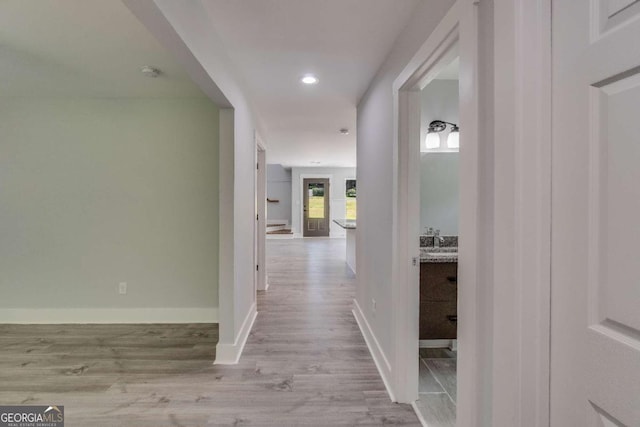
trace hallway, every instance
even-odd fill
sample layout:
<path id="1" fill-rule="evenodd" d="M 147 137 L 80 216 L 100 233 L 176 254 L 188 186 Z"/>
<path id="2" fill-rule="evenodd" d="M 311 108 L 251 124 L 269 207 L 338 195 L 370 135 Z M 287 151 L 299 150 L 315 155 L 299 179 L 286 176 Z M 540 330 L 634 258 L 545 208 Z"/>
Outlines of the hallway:
<path id="1" fill-rule="evenodd" d="M 218 328 L 212 324 L 127 325 L 0 325 L 0 400 L 5 404 L 65 405 L 66 426 L 106 426 L 123 425 L 135 427 L 182 426 L 285 426 L 420 425 L 410 406 L 391 403 L 351 311 L 355 280 L 344 261 L 345 243 L 343 239 L 268 240 L 269 291 L 258 294 L 259 314 L 238 365 L 212 365 Z"/>
<path id="2" fill-rule="evenodd" d="M 267 246 L 269 291 L 258 296 L 258 317 L 243 353 L 241 365 L 255 366 L 255 371 L 273 380 L 272 388 L 286 393 L 267 393 L 251 406 L 259 414 L 278 406 L 278 412 L 267 421 L 274 425 L 420 425 L 411 406 L 394 404 L 390 400 L 351 311 L 355 288 L 355 278 L 345 263 L 345 239 L 312 238 L 289 240 L 269 240 Z M 245 420 L 249 411 L 241 410 Z M 264 406 L 260 410 L 255 405 Z"/>

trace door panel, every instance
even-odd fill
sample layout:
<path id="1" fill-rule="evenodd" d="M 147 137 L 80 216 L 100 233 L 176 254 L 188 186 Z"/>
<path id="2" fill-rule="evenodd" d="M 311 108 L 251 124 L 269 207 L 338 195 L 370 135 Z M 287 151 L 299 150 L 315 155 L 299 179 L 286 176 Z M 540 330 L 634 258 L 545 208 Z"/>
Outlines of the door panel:
<path id="1" fill-rule="evenodd" d="M 329 236 L 330 222 L 329 196 L 330 192 L 329 185 L 329 179 L 303 179 L 303 236 L 307 237 L 316 236 Z"/>
<path id="2" fill-rule="evenodd" d="M 592 32 L 592 36 L 597 39 L 605 33 L 622 25 L 640 13 L 640 0 L 592 0 L 594 7 L 591 18 Z"/>
<path id="3" fill-rule="evenodd" d="M 616 322 L 640 331 L 640 287 L 638 281 L 640 277 L 640 263 L 637 262 L 640 249 L 636 244 L 640 241 L 640 173 L 640 122 L 637 118 L 640 105 L 640 74 L 603 87 L 599 90 L 598 99 L 600 114 L 599 120 L 603 125 L 603 130 L 599 136 L 594 157 L 598 163 L 594 171 L 600 176 L 599 188 L 594 188 L 594 206 L 600 217 L 597 225 L 601 243 L 593 247 L 594 255 L 593 262 L 599 263 L 598 292 L 593 297 L 597 304 L 596 322 Z"/>
<path id="4" fill-rule="evenodd" d="M 551 380 L 551 426 L 640 426 L 640 201 L 640 52 L 640 2 L 632 0 L 553 0 L 553 78 L 552 259 Z"/>

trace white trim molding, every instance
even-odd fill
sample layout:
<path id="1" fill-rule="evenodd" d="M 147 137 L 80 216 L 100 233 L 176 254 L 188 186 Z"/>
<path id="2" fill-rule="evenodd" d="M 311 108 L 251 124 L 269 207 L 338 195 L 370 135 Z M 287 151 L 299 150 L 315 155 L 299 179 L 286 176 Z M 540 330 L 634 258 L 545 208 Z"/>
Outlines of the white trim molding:
<path id="1" fill-rule="evenodd" d="M 409 403 L 416 396 L 413 365 L 415 334 L 415 272 L 410 263 L 416 231 L 412 211 L 415 207 L 415 165 L 408 153 L 417 152 L 415 102 L 413 92 L 423 87 L 437 70 L 437 64 L 455 40 L 460 57 L 460 81 L 461 167 L 458 329 L 460 349 L 458 356 L 458 404 L 457 425 L 463 427 L 480 425 L 542 427 L 549 426 L 550 212 L 551 39 L 551 0 L 498 0 L 490 1 L 458 0 L 394 83 L 397 139 L 394 150 L 394 263 L 392 280 L 398 286 L 394 296 L 396 351 L 393 368 L 395 391 L 399 401 Z"/>
<path id="2" fill-rule="evenodd" d="M 296 235 L 290 234 L 267 234 L 266 236 L 266 240 L 279 240 L 294 239 Z M 260 290 L 265 290 L 263 289 L 257 289 Z"/>
<path id="3" fill-rule="evenodd" d="M 423 427 L 429 427 L 429 426 L 421 412 L 418 408 L 416 403 L 415 401 L 411 403 L 411 405 L 419 421 Z"/>
<path id="4" fill-rule="evenodd" d="M 129 308 L 125 309 L 109 308 L 73 308 L 57 309 L 41 308 L 29 309 L 25 308 L 15 309 L 0 309 L 0 323 L 9 324 L 137 324 L 160 323 L 218 323 L 218 307 L 208 308 Z"/>
<path id="5" fill-rule="evenodd" d="M 419 340 L 419 348 L 448 348 L 454 350 L 457 348 L 457 340 L 453 339 L 429 339 L 425 340 Z"/>
<path id="6" fill-rule="evenodd" d="M 493 389 L 492 425 L 508 424 L 526 427 L 549 427 L 550 386 L 551 228 L 551 129 L 552 112 L 551 89 L 551 0 L 494 0 L 494 113 L 494 164 L 502 166 L 493 170 L 495 184 L 493 218 L 494 229 L 493 272 L 493 364 L 491 381 Z"/>
<path id="7" fill-rule="evenodd" d="M 416 55 L 394 83 L 397 139 L 394 149 L 394 263 L 392 280 L 396 287 L 394 302 L 395 357 L 392 367 L 394 391 L 399 401 L 409 403 L 416 395 L 414 374 L 415 312 L 415 271 L 410 264 L 415 236 L 415 163 L 408 154 L 417 149 L 414 93 L 430 79 L 452 40 L 457 40 L 460 57 L 460 89 L 461 167 L 458 329 L 459 345 L 457 426 L 464 427 L 481 425 L 535 427 L 549 427 L 549 389 L 551 189 L 551 0 L 500 0 L 488 1 L 458 0 Z"/>
<path id="8" fill-rule="evenodd" d="M 354 298 L 352 312 L 368 347 L 376 366 L 382 378 L 383 382 L 392 401 L 396 401 L 392 388 L 390 387 L 391 369 L 391 365 L 388 360 L 360 307 L 357 301 Z"/>
<path id="9" fill-rule="evenodd" d="M 218 343 L 216 347 L 216 358 L 213 364 L 237 364 L 239 360 L 249 335 L 257 316 L 257 308 L 256 303 L 253 303 L 243 322 L 243 323 L 235 341 L 233 344 L 222 343 Z"/>
<path id="10" fill-rule="evenodd" d="M 266 170 L 267 166 L 266 161 L 267 154 L 265 144 L 256 130 L 255 134 L 256 156 L 255 160 L 257 167 L 254 171 L 255 177 L 255 206 L 258 219 L 255 224 L 254 235 L 254 263 L 260 267 L 256 270 L 254 280 L 256 290 L 267 290 L 267 278 L 266 273 L 267 269 L 266 260 L 266 231 L 268 225 L 267 214 L 267 200 L 266 189 L 267 181 Z"/>
<path id="11" fill-rule="evenodd" d="M 478 78 L 478 55 L 477 6 L 470 0 L 457 0 L 393 83 L 394 110 L 393 233 L 392 282 L 394 286 L 392 306 L 394 312 L 392 328 L 395 341 L 392 375 L 394 391 L 399 403 L 412 403 L 418 396 L 419 362 L 417 356 L 419 336 L 419 265 L 412 261 L 420 257 L 415 237 L 420 234 L 420 194 L 419 185 L 420 163 L 419 159 L 421 115 L 420 91 L 456 56 L 460 56 L 460 102 L 459 106 L 461 135 L 464 143 L 460 149 L 460 244 L 459 283 L 462 283 L 458 307 L 459 327 L 465 347 L 459 354 L 458 370 L 459 396 L 458 414 L 477 414 L 474 401 L 478 389 L 474 378 L 481 369 L 479 363 L 473 356 L 479 346 L 489 347 L 491 342 L 474 341 L 479 334 L 475 321 L 477 308 L 474 301 L 477 283 L 477 259 L 483 248 L 477 246 L 478 176 L 478 111 L 477 100 Z M 468 425 L 459 422 L 460 427 Z"/>

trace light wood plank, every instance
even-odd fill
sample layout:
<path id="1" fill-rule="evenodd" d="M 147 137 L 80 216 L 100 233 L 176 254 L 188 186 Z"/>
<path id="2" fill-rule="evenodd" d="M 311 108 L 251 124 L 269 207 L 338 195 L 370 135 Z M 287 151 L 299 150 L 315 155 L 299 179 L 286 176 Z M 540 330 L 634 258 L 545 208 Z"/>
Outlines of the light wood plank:
<path id="1" fill-rule="evenodd" d="M 354 276 L 345 263 L 345 241 L 338 239 L 294 239 L 267 241 L 269 291 L 258 294 L 258 316 L 239 364 L 231 366 L 213 365 L 218 325 L 206 324 L 184 325 L 0 325 L 0 401 L 4 404 L 64 404 L 68 426 L 211 426 L 234 425 L 290 426 L 420 425 L 410 406 L 391 403 L 351 312 L 351 305 L 354 295 Z"/>

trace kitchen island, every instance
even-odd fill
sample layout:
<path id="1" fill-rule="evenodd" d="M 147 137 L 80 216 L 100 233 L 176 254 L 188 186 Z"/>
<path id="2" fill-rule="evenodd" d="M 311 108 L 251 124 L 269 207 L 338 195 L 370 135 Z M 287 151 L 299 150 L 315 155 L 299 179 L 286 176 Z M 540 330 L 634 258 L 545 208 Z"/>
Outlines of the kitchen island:
<path id="1" fill-rule="evenodd" d="M 332 222 L 334 222 L 341 227 L 346 230 L 346 264 L 350 267 L 354 274 L 356 273 L 356 243 L 355 239 L 356 227 L 356 220 L 337 219 Z"/>

